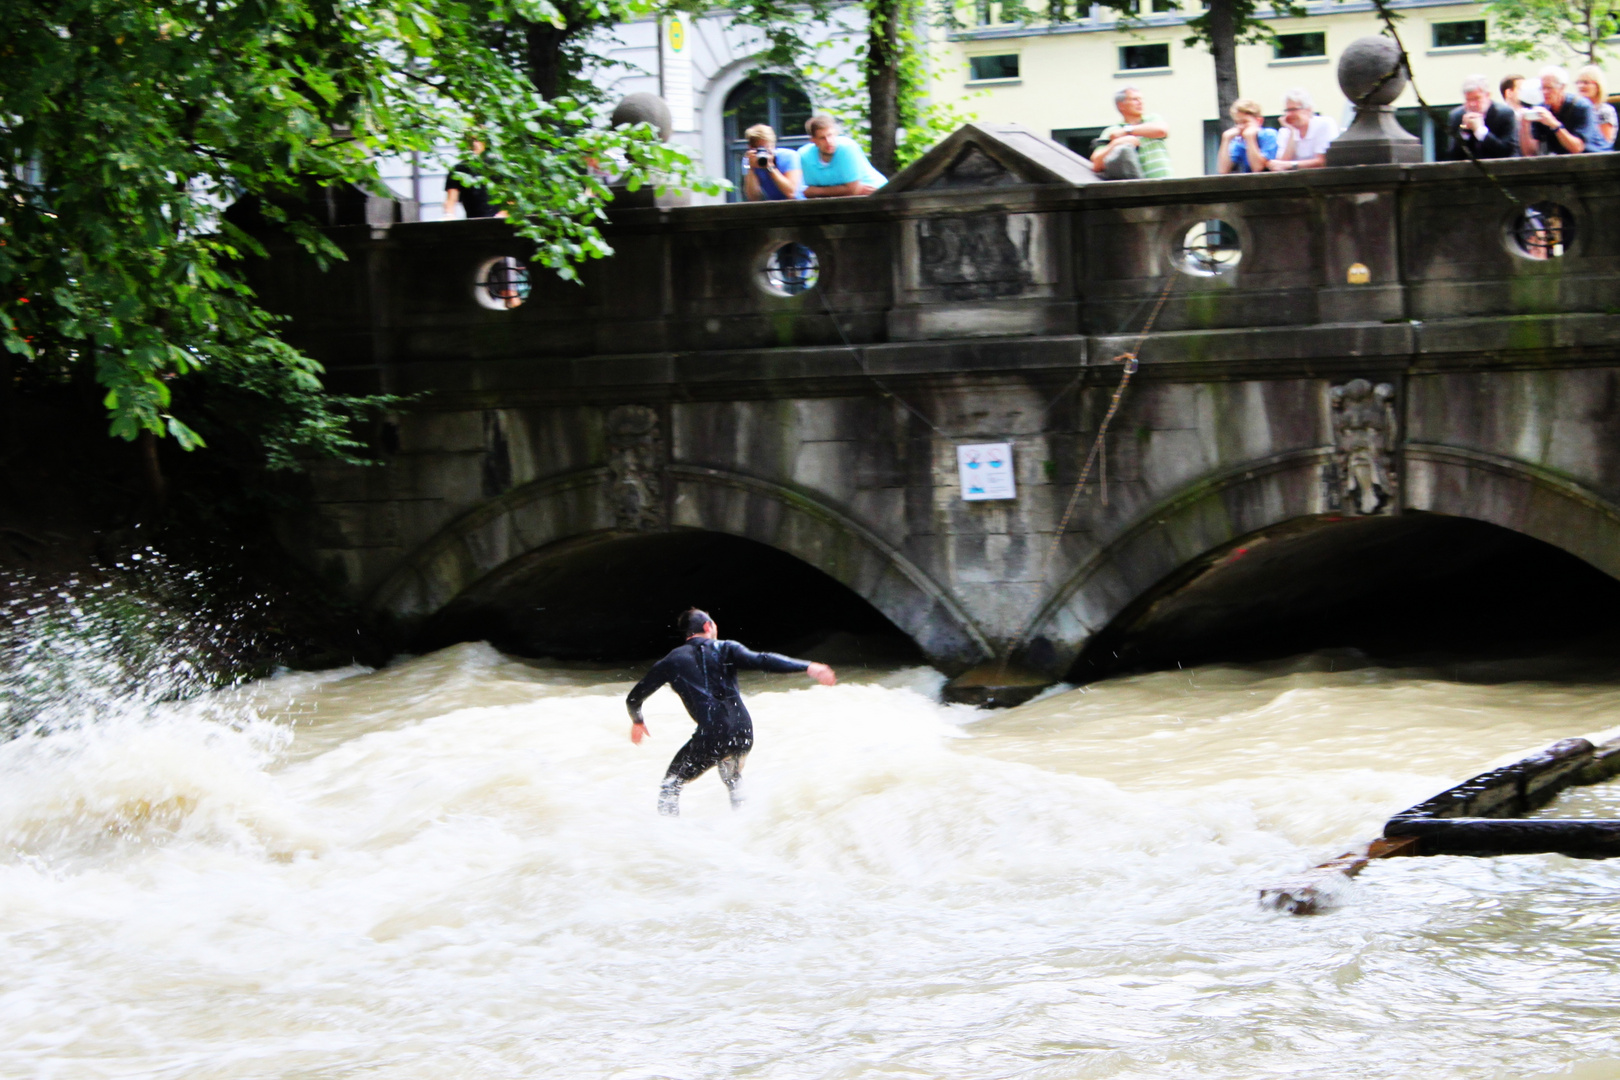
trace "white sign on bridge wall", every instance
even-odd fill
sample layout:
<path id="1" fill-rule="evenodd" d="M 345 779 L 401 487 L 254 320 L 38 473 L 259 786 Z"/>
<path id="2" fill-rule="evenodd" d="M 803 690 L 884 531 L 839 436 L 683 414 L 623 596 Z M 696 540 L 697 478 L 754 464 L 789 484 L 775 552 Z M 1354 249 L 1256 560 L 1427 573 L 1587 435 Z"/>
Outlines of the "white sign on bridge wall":
<path id="1" fill-rule="evenodd" d="M 957 451 L 962 497 L 966 501 L 1016 499 L 1016 490 L 1012 464 L 1012 448 L 1010 443 L 959 445 Z"/>

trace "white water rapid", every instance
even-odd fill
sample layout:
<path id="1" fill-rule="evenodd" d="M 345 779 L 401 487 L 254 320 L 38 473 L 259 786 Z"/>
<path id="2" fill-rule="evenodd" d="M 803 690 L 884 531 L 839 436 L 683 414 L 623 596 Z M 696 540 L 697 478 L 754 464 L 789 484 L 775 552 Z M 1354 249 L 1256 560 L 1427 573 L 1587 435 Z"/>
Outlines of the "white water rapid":
<path id="1" fill-rule="evenodd" d="M 648 704 L 652 741 L 632 747 L 621 700 L 634 674 L 548 667 L 468 644 L 382 670 L 297 675 L 0 745 L 0 1076 L 49 1080 L 597 1078 L 601 1080 L 988 1080 L 992 1078 L 1620 1078 L 1620 864 L 1553 857 L 1396 859 L 1370 867 L 1325 915 L 1302 918 L 1259 910 L 1254 892 L 1376 834 L 1386 816 L 1490 765 L 1558 739 L 1620 725 L 1620 685 L 1453 682 L 1415 671 L 1338 670 L 1323 657 L 1268 669 L 1210 668 L 1119 679 L 998 714 L 936 704 L 939 677 L 928 670 L 852 673 L 831 689 L 788 675 L 746 680 L 758 741 L 745 773 L 749 803 L 733 815 L 713 773 L 689 786 L 678 821 L 654 814 L 658 778 L 691 727 L 667 690 Z"/>

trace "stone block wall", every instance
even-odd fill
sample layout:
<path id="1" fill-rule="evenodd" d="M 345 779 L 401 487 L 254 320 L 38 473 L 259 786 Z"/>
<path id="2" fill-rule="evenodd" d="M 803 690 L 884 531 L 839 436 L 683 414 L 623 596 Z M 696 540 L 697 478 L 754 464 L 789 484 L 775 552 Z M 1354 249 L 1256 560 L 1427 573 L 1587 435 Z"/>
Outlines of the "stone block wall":
<path id="1" fill-rule="evenodd" d="M 649 531 L 699 528 L 752 538 L 793 553 L 857 589 L 949 668 L 1019 647 L 1022 662 L 1055 674 L 1108 622 L 1224 548 L 1287 523 L 1412 509 L 1477 517 L 1545 539 L 1620 575 L 1619 315 L 1620 179 L 1598 158 L 1493 162 L 1490 177 L 1463 163 L 1117 184 L 1032 184 L 914 190 L 871 199 L 616 212 L 607 234 L 619 254 L 586 268 L 581 286 L 539 272 L 522 307 L 494 311 L 473 300 L 473 272 L 488 259 L 527 254 L 504 222 L 480 221 L 333 230 L 352 258 L 324 279 L 291 271 L 297 256 L 282 251 L 256 280 L 268 303 L 294 316 L 292 339 L 328 364 L 335 386 L 421 395 L 395 418 L 379 469 L 317 468 L 312 505 L 287 535 L 314 565 L 409 628 L 539 549 Z M 1013 502 L 964 503 L 955 478 L 958 443 L 1011 442 L 1020 496 Z M 1088 486 L 1060 540 L 1056 529 L 1130 351 L 1142 362 L 1106 441 L 1107 486 Z M 1567 209 L 1568 241 L 1555 259 L 1530 259 L 1512 235 L 1523 207 L 1553 203 Z M 801 295 L 773 295 L 760 274 L 766 254 L 789 240 L 815 250 L 820 280 Z M 1210 219 L 1230 224 L 1242 255 L 1226 273 L 1191 273 L 1181 238 Z"/>

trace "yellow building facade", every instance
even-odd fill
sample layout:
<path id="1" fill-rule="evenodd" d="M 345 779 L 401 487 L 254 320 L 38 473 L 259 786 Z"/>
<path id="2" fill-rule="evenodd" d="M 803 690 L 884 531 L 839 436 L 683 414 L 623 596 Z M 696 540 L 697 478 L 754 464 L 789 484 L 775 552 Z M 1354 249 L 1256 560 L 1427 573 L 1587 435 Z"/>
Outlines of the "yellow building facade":
<path id="1" fill-rule="evenodd" d="M 1019 123 L 1086 153 L 1097 130 L 1118 120 L 1113 97 L 1125 84 L 1141 89 L 1148 111 L 1167 120 L 1173 175 L 1202 175 L 1211 170 L 1222 121 L 1218 118 L 1213 60 L 1206 48 L 1186 45 L 1186 14 L 1168 10 L 1170 0 L 1141 0 L 1161 10 L 1138 16 L 1134 25 L 1122 27 L 1112 10 L 1093 7 L 1085 20 L 1054 26 L 1001 23 L 998 4 L 980 4 L 963 18 L 973 24 L 955 32 L 935 31 L 931 45 L 935 73 L 934 94 L 987 121 Z M 1280 45 L 1240 45 L 1237 49 L 1240 95 L 1258 100 L 1270 117 L 1281 113 L 1286 92 L 1299 86 L 1311 93 L 1317 111 L 1345 124 L 1352 112 L 1335 79 L 1338 57 L 1351 41 L 1383 31 L 1375 9 L 1363 1 L 1309 3 L 1307 16 L 1272 20 Z M 1475 73 L 1497 79 L 1510 72 L 1533 77 L 1540 63 L 1485 52 L 1489 27 L 1479 3 L 1396 0 L 1399 32 L 1411 58 L 1415 87 L 1438 113 L 1460 102 L 1462 80 Z M 1444 117 L 1425 119 L 1411 87 L 1397 103 L 1403 125 L 1424 138 L 1430 159 L 1444 144 Z"/>

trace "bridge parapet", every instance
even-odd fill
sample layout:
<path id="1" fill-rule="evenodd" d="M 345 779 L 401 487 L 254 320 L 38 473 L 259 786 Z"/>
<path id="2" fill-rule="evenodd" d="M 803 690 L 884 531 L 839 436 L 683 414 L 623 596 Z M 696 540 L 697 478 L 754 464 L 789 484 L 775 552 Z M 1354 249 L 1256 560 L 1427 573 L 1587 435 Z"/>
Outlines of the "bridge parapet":
<path id="1" fill-rule="evenodd" d="M 585 267 L 581 286 L 537 270 L 527 303 L 498 311 L 475 299 L 474 275 L 494 257 L 525 257 L 524 245 L 497 219 L 335 229 L 352 261 L 322 278 L 288 259 L 260 283 L 268 301 L 297 315 L 296 339 L 335 369 L 384 382 L 380 364 L 394 367 L 398 388 L 449 389 L 425 365 L 799 349 L 855 344 L 1065 336 L 1101 339 L 1134 332 L 1165 282 L 1174 283 L 1154 330 L 1164 332 L 1282 329 L 1282 355 L 1327 355 L 1321 340 L 1405 322 L 1608 314 L 1620 275 L 1620 178 L 1605 155 L 1489 162 L 1383 166 L 1129 183 L 1031 183 L 1032 164 L 1007 146 L 1007 130 L 967 127 L 940 151 L 979 159 L 968 186 L 927 159 L 897 179 L 894 191 L 869 198 L 616 211 L 606 232 L 618 255 Z M 1521 350 L 1537 336 L 1523 321 L 1442 334 L 1432 340 L 1436 352 Z M 816 286 L 790 295 L 767 283 L 767 256 L 789 242 L 814 252 Z M 1559 256 L 1531 258 L 1514 232 L 1531 206 L 1564 209 Z M 1179 347 L 1184 358 L 1252 360 L 1253 347 L 1225 348 L 1216 334 Z M 1187 234 L 1201 231 L 1224 249 L 1188 252 Z M 1357 323 L 1363 330 L 1298 335 L 1295 329 Z M 1410 339 L 1399 336 L 1371 348 L 1401 351 Z"/>

